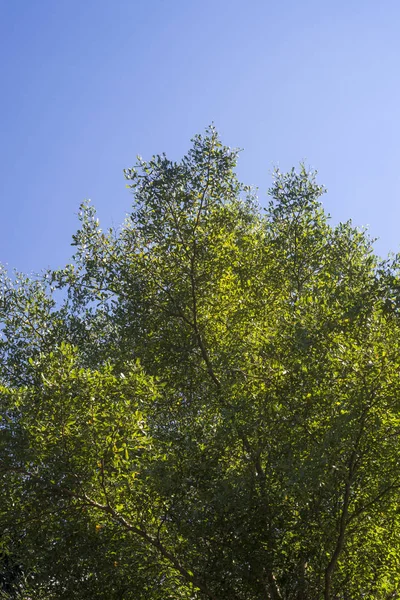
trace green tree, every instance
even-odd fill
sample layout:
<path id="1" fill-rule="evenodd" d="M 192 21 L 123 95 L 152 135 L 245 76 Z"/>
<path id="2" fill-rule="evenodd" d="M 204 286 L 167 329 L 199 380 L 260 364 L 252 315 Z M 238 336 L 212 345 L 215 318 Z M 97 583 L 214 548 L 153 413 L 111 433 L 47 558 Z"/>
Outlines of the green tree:
<path id="1" fill-rule="evenodd" d="M 400 585 L 399 496 L 400 480 L 399 281 L 397 257 L 383 262 L 374 255 L 370 238 L 349 223 L 332 226 L 319 201 L 323 190 L 303 166 L 284 175 L 276 170 L 269 208 L 262 212 L 251 188 L 239 184 L 235 174 L 237 153 L 222 145 L 213 127 L 195 137 L 189 153 L 178 164 L 158 155 L 124 172 L 134 196 L 134 207 L 121 228 L 103 233 L 91 204 L 82 205 L 80 228 L 73 239 L 76 250 L 71 266 L 35 279 L 2 275 L 0 364 L 2 417 L 0 428 L 1 521 L 4 556 L 20 569 L 13 575 L 6 560 L 7 590 L 25 585 L 23 597 L 44 598 L 255 600 L 345 600 L 358 597 L 385 600 L 397 597 Z"/>

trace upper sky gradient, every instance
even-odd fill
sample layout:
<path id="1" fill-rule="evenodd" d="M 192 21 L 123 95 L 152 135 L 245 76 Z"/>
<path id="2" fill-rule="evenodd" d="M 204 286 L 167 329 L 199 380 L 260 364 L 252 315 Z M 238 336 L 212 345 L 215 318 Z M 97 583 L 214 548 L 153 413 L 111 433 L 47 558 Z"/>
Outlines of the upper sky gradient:
<path id="1" fill-rule="evenodd" d="M 91 197 L 105 226 L 122 222 L 131 200 L 121 171 L 134 164 L 137 153 L 146 158 L 163 151 L 176 160 L 189 148 L 189 139 L 214 121 L 224 143 L 243 149 L 237 171 L 244 182 L 258 186 L 260 201 L 265 204 L 274 164 L 285 170 L 302 160 L 319 171 L 319 180 L 329 188 L 323 202 L 335 221 L 351 219 L 358 226 L 368 225 L 372 236 L 381 238 L 375 247 L 380 254 L 400 250 L 400 2 L 394 1 L 249 0 L 129 0 L 0 0 L 0 203 L 1 217 L 0 262 L 29 273 L 47 267 L 61 267 L 72 256 L 71 237 L 77 227 L 76 215 L 80 202 Z"/>

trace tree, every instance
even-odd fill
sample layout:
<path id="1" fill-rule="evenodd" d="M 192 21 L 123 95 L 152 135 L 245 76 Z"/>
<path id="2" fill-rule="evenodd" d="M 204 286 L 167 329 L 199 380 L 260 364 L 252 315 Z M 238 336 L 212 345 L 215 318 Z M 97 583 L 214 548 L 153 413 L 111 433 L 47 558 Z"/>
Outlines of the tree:
<path id="1" fill-rule="evenodd" d="M 178 164 L 158 155 L 124 172 L 134 195 L 134 207 L 121 228 L 103 233 L 91 204 L 81 206 L 81 226 L 72 241 L 76 249 L 72 265 L 35 279 L 2 276 L 0 367 L 2 413 L 0 446 L 2 546 L 24 575 L 25 597 L 46 598 L 291 600 L 369 598 L 385 600 L 397 597 L 400 584 L 399 500 L 400 474 L 399 290 L 398 259 L 379 261 L 366 234 L 347 223 L 332 227 L 319 199 L 323 190 L 304 166 L 285 174 L 276 171 L 268 210 L 260 210 L 252 189 L 239 183 L 234 172 L 238 153 L 222 145 L 213 127 L 195 137 L 189 153 Z"/>

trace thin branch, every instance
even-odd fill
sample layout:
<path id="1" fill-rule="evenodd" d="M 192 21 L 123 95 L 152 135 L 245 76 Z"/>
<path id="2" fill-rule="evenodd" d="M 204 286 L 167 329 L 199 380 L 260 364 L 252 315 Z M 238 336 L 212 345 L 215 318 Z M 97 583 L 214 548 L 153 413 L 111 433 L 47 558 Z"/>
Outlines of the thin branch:
<path id="1" fill-rule="evenodd" d="M 87 504 L 102 511 L 103 512 L 110 515 L 115 521 L 119 523 L 129 531 L 133 533 L 148 543 L 153 547 L 160 552 L 160 554 L 170 562 L 173 566 L 184 578 L 212 600 L 217 600 L 217 598 L 198 577 L 184 567 L 177 558 L 177 557 L 167 550 L 160 540 L 151 536 L 144 530 L 131 524 L 126 518 L 119 514 L 108 504 L 102 504 L 92 499 L 85 494 L 84 494 L 82 498 Z"/>

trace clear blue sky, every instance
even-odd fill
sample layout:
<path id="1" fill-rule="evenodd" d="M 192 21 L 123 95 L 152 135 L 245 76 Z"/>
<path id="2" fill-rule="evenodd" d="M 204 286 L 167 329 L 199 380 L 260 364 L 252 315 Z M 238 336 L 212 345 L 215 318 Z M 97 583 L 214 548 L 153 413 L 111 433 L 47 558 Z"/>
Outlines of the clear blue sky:
<path id="1" fill-rule="evenodd" d="M 265 202 L 273 164 L 286 169 L 302 160 L 319 170 L 320 181 L 330 189 L 324 203 L 336 221 L 352 218 L 355 225 L 369 225 L 372 234 L 381 238 L 376 247 L 381 254 L 400 250 L 400 1 L 340 0 L 333 2 L 299 0 L 141 0 L 0 0 L 0 126 L 0 187 L 1 217 L 0 262 L 27 272 L 63 265 L 71 257 L 70 237 L 77 227 L 76 213 L 81 200 L 92 198 L 104 225 L 120 224 L 131 203 L 122 173 L 123 168 L 132 166 L 138 153 L 145 157 L 164 151 L 177 160 L 188 148 L 190 138 L 214 121 L 226 144 L 243 148 L 238 173 L 245 182 L 259 186 L 261 202 Z"/>

